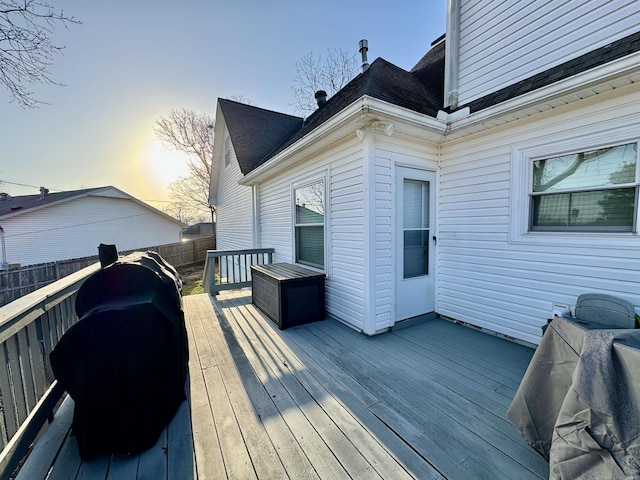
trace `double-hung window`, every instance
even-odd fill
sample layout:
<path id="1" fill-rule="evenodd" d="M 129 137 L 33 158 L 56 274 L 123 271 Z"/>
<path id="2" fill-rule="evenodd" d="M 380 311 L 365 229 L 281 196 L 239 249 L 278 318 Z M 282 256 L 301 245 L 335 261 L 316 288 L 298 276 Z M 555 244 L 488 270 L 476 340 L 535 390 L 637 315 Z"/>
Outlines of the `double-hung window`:
<path id="1" fill-rule="evenodd" d="M 571 154 L 533 160 L 531 192 L 530 197 L 530 215 L 529 230 L 534 231 L 588 231 L 637 232 L 638 186 L 638 152 L 637 143 L 627 143 L 609 147 L 583 151 Z"/>
<path id="2" fill-rule="evenodd" d="M 296 263 L 324 270 L 325 244 L 325 183 L 323 178 L 306 184 L 294 187 L 293 191 L 294 205 L 294 246 Z"/>

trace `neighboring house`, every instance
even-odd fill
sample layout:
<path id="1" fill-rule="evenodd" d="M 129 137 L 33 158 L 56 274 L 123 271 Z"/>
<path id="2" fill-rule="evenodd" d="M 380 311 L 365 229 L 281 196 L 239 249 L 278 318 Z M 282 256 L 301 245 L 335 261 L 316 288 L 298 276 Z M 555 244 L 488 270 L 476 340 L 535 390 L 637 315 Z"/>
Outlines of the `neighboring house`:
<path id="1" fill-rule="evenodd" d="M 212 237 L 214 233 L 213 223 L 202 222 L 197 224 L 189 226 L 182 231 L 182 240 L 190 240 L 197 239 L 205 237 Z"/>
<path id="2" fill-rule="evenodd" d="M 276 261 L 294 262 L 325 272 L 327 313 L 369 335 L 384 331 L 401 320 L 433 312 L 526 342 L 539 343 L 542 326 L 557 306 L 572 306 L 580 293 L 602 291 L 640 304 L 639 171 L 640 91 L 640 12 L 635 1 L 486 2 L 455 0 L 448 2 L 447 32 L 409 73 L 380 58 L 305 120 L 225 100 L 218 101 L 210 200 L 217 209 L 218 249 L 274 247 Z M 311 206 L 314 219 L 299 214 L 299 205 Z"/>
<path id="3" fill-rule="evenodd" d="M 14 196 L 0 195 L 0 225 L 3 237 L 3 259 L 10 264 L 27 265 L 97 255 L 99 243 L 115 244 L 120 251 L 179 242 L 184 224 L 164 213 L 112 186 L 98 188 L 52 193 L 42 187 L 40 195 Z"/>

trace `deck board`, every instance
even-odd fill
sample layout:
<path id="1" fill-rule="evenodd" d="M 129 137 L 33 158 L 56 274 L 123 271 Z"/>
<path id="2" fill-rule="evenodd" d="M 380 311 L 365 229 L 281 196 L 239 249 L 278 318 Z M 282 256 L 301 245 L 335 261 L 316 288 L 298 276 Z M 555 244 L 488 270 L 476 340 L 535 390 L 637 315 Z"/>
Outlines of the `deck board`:
<path id="1" fill-rule="evenodd" d="M 189 403 L 185 402 L 154 448 L 129 458 L 103 456 L 92 462 L 80 462 L 74 437 L 69 435 L 48 478 L 120 479 L 330 479 L 344 478 L 458 480 L 489 478 L 548 479 L 548 464 L 529 447 L 506 419 L 507 408 L 534 351 L 530 349 L 439 318 L 370 338 L 332 319 L 282 330 L 251 304 L 250 290 L 226 291 L 217 296 L 199 295 L 183 298 L 190 351 Z"/>

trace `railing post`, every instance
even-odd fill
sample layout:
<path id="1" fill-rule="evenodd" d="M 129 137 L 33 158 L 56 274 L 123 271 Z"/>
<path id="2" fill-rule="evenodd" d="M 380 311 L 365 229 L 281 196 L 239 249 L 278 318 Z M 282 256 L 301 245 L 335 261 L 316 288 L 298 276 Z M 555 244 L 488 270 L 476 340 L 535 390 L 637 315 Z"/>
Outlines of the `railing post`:
<path id="1" fill-rule="evenodd" d="M 216 250 L 208 251 L 205 263 L 205 270 L 203 278 L 203 282 L 206 292 L 211 294 L 223 290 L 241 288 L 251 285 L 251 266 L 257 263 L 272 263 L 274 250 L 269 248 L 262 248 L 260 249 L 232 250 Z M 219 274 L 219 281 L 215 280 L 216 261 Z"/>

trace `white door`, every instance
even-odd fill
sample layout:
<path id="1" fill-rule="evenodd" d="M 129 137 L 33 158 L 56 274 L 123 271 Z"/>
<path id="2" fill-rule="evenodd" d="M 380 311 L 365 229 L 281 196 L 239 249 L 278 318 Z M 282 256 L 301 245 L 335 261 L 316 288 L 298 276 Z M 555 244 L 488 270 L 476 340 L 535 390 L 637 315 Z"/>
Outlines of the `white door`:
<path id="1" fill-rule="evenodd" d="M 398 167 L 396 190 L 397 216 L 396 297 L 396 321 L 402 320 L 435 311 L 435 232 L 434 228 L 435 210 L 435 173 L 412 168 Z"/>

